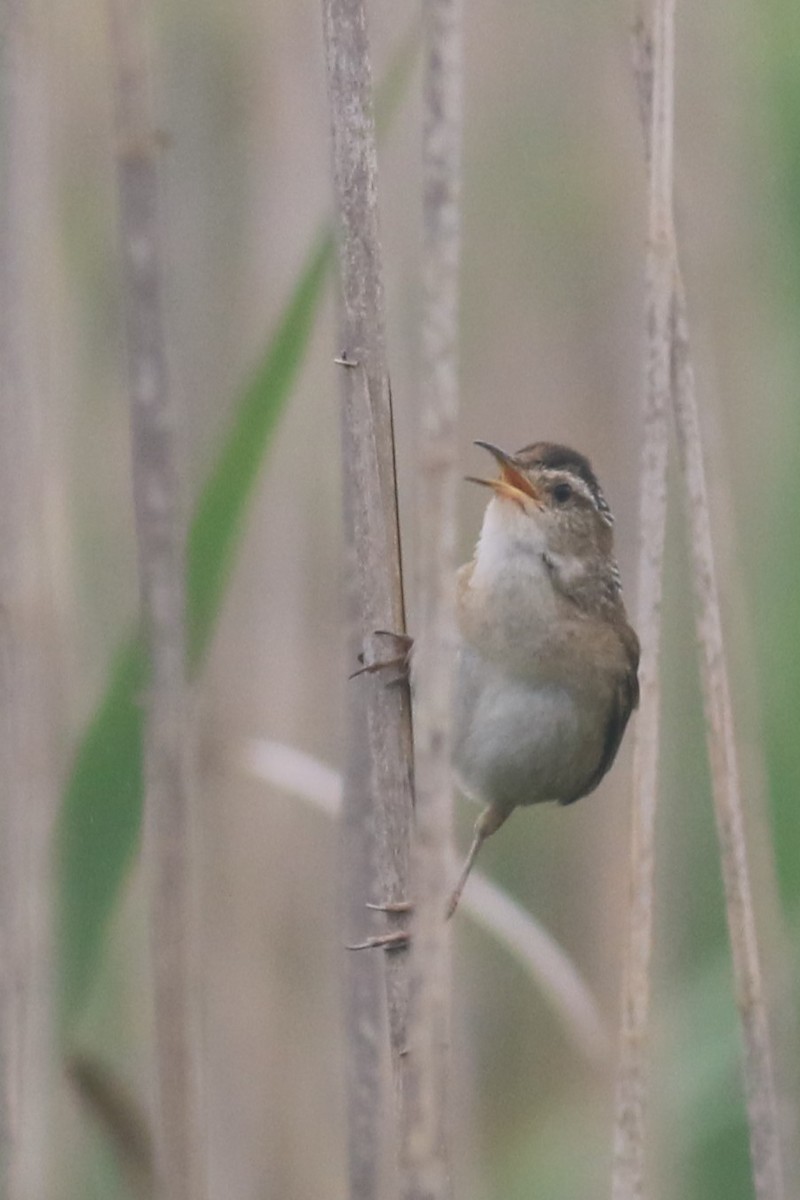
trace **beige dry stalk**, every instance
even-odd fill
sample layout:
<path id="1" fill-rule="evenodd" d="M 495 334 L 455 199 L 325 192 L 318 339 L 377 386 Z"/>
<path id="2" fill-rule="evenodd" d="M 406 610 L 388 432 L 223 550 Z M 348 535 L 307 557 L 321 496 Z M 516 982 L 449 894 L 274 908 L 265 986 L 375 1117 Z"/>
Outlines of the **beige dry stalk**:
<path id="1" fill-rule="evenodd" d="M 118 148 L 118 182 L 132 437 L 133 484 L 142 614 L 151 663 L 145 741 L 145 854 L 148 871 L 155 1026 L 156 1112 L 154 1119 L 157 1196 L 162 1200 L 199 1200 L 205 1189 L 190 992 L 192 969 L 191 808 L 190 761 L 185 662 L 184 525 L 179 498 L 175 406 L 169 394 L 161 286 L 157 161 L 159 142 L 151 114 L 151 81 L 147 41 L 149 10 L 146 0 L 110 0 L 109 8 Z"/>
<path id="2" fill-rule="evenodd" d="M 363 0 L 322 0 L 332 139 L 334 189 L 339 222 L 339 259 L 341 283 L 341 335 L 339 364 L 342 392 L 342 443 L 347 553 L 351 588 L 351 647 L 358 648 L 368 664 L 392 655 L 392 639 L 375 635 L 378 629 L 404 635 L 405 623 L 397 505 L 392 409 L 385 341 L 385 307 L 377 213 L 377 165 L 368 33 Z M 368 901 L 394 904 L 409 900 L 409 849 L 413 811 L 410 695 L 405 684 L 389 684 L 381 671 L 350 681 L 355 696 L 349 724 L 348 772 L 343 803 L 345 827 L 374 831 L 373 847 L 365 849 L 358 875 L 345 882 L 349 910 Z M 403 1107 L 409 986 L 407 950 L 399 948 L 385 957 L 391 1061 L 399 1113 Z M 351 1079 L 350 1104 L 362 1103 L 372 1094 L 365 1073 L 374 1071 L 374 1053 L 368 1042 L 377 1035 L 374 1008 L 366 1010 L 369 1038 L 352 1044 Z M 370 1129 L 369 1113 L 352 1112 L 351 1127 Z M 391 913 L 386 916 L 390 930 L 402 926 L 408 917 Z M 363 738 L 365 725 L 367 744 L 363 754 L 353 740 Z"/>
<path id="3" fill-rule="evenodd" d="M 411 954 L 412 980 L 406 1120 L 401 1146 L 402 1194 L 406 1200 L 442 1200 L 451 1194 L 448 1097 L 450 1001 L 451 993 L 449 929 L 444 920 L 447 902 L 452 818 L 452 687 L 455 634 L 456 504 L 458 448 L 458 355 L 461 151 L 462 131 L 462 21 L 460 0 L 425 0 L 425 54 L 423 164 L 424 281 L 422 313 L 421 428 L 417 575 L 418 623 L 415 656 L 414 722 L 416 813 L 413 864 L 415 910 Z"/>

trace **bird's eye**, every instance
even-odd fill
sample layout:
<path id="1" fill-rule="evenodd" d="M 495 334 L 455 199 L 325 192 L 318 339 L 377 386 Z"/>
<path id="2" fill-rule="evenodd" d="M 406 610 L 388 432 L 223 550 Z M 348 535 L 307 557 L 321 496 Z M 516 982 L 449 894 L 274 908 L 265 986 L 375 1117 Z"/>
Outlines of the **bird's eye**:
<path id="1" fill-rule="evenodd" d="M 555 486 L 552 491 L 553 498 L 557 503 L 562 504 L 566 503 L 573 495 L 573 489 L 569 483 L 560 483 Z"/>

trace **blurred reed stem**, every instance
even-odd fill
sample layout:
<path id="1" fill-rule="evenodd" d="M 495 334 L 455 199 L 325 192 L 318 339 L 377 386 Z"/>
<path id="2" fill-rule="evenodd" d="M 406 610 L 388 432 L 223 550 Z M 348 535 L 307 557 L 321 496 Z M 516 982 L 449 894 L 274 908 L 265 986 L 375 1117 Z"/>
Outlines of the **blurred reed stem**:
<path id="1" fill-rule="evenodd" d="M 159 142 L 152 116 L 148 34 L 149 6 L 145 0 L 109 0 L 110 42 L 114 81 L 119 202 L 132 441 L 133 488 L 142 616 L 149 656 L 149 682 L 145 739 L 145 857 L 148 875 L 155 1032 L 156 1111 L 152 1124 L 155 1136 L 156 1195 L 162 1200 L 197 1200 L 206 1194 L 190 1000 L 192 905 L 190 872 L 191 822 L 190 753 L 186 684 L 185 612 L 185 527 L 180 505 L 175 406 L 168 388 L 166 340 L 162 307 L 157 161 Z"/>
<path id="2" fill-rule="evenodd" d="M 674 0 L 655 0 L 653 14 L 652 102 L 650 108 L 648 214 L 645 290 L 645 380 L 643 398 L 643 450 L 641 474 L 639 575 L 638 580 L 638 631 L 642 646 L 639 674 L 641 700 L 634 741 L 628 926 L 624 954 L 620 1042 L 616 1090 L 612 1190 L 613 1200 L 639 1200 L 647 1194 L 645 1174 L 645 1131 L 647 1056 L 650 1027 L 650 967 L 653 932 L 654 873 L 654 828 L 657 803 L 660 742 L 660 655 L 663 564 L 667 504 L 668 410 L 671 401 L 672 301 L 674 248 L 673 195 L 674 57 Z"/>
<path id="3" fill-rule="evenodd" d="M 402 1195 L 409 1200 L 445 1200 L 452 1190 L 449 1139 L 450 1104 L 448 1094 L 451 985 L 449 928 L 445 922 L 451 854 L 452 804 L 452 688 L 455 635 L 456 503 L 458 448 L 458 364 L 462 90 L 462 10 L 460 0 L 426 0 L 423 6 L 425 43 L 423 161 L 423 292 L 421 322 L 421 429 L 416 577 L 418 605 L 415 659 L 414 732 L 416 802 L 412 872 L 415 907 L 411 951 L 412 982 L 409 1033 L 407 1129 L 402 1139 Z"/>
<path id="4" fill-rule="evenodd" d="M 323 19 L 332 137 L 333 179 L 338 220 L 341 293 L 340 369 L 342 393 L 342 449 L 345 504 L 345 535 L 350 584 L 351 645 L 358 648 L 367 667 L 393 654 L 394 638 L 376 635 L 377 629 L 406 634 L 397 503 L 392 409 L 385 341 L 385 306 L 377 212 L 377 166 L 369 41 L 363 0 L 323 0 Z M 363 673 L 349 685 L 352 691 L 343 816 L 345 832 L 355 824 L 375 835 L 352 877 L 344 882 L 349 913 L 369 901 L 398 905 L 409 900 L 409 851 L 413 807 L 410 693 L 404 682 L 388 686 L 385 672 Z M 407 949 L 400 947 L 385 956 L 390 1052 L 398 1114 L 404 1105 L 409 985 Z M 354 1106 L 369 1102 L 374 1064 L 373 1051 L 365 1039 L 353 1039 L 347 1049 L 351 1057 L 349 1103 Z M 351 1130 L 371 1127 L 368 1115 L 354 1107 L 350 1114 Z M 403 914 L 386 914 L 391 933 L 403 927 Z M 363 737 L 366 724 L 367 752 L 361 753 L 355 740 Z M 355 979 L 352 975 L 347 998 L 356 1003 Z M 377 1170 L 365 1173 L 361 1161 L 361 1179 L 376 1179 Z M 360 1148 L 364 1156 L 380 1152 L 375 1145 Z M 373 1007 L 367 1013 L 370 1031 L 376 1028 Z M 351 1183 L 355 1186 L 355 1163 L 351 1157 Z"/>
<path id="5" fill-rule="evenodd" d="M 43 203 L 45 132 L 41 123 L 42 29 L 36 8 L 22 0 L 7 0 L 0 13 L 0 451 L 0 873 L 0 1192 L 5 1200 L 36 1200 L 44 1194 L 51 1138 L 48 1108 L 52 1091 L 49 1058 L 51 1047 L 49 956 L 49 834 L 55 800 L 52 683 L 47 651 L 52 619 L 43 510 L 46 467 L 37 372 L 45 313 L 40 312 L 36 255 L 42 230 L 38 223 Z"/>

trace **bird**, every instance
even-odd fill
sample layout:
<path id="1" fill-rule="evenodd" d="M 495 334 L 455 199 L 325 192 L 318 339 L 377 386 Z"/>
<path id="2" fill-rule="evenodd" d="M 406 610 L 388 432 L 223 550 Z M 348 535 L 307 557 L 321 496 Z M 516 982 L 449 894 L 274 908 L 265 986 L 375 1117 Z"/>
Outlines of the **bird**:
<path id="1" fill-rule="evenodd" d="M 639 640 L 627 617 L 613 544 L 613 516 L 587 457 L 558 443 L 536 442 L 511 455 L 488 441 L 474 443 L 492 455 L 499 467 L 498 478 L 468 477 L 468 481 L 492 490 L 472 560 L 459 569 L 457 579 L 457 646 L 453 696 L 453 767 L 459 788 L 484 806 L 476 822 L 472 842 L 448 906 L 447 915 L 452 917 L 482 843 L 500 828 L 516 808 L 551 801 L 567 806 L 593 791 L 612 766 L 631 714 L 638 704 Z"/>

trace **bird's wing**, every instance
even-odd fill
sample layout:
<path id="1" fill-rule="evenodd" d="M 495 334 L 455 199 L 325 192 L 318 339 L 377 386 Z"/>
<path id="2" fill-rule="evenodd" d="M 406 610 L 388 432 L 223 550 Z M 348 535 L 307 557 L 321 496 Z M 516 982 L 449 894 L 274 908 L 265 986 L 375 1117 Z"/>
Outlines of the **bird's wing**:
<path id="1" fill-rule="evenodd" d="M 618 751 L 631 713 L 638 705 L 639 699 L 638 668 L 640 648 L 638 638 L 634 630 L 625 622 L 619 626 L 619 635 L 626 661 L 626 669 L 619 675 L 609 710 L 601 756 L 597 766 L 580 795 L 563 800 L 561 804 L 569 804 L 594 790 L 611 767 Z"/>
<path id="2" fill-rule="evenodd" d="M 608 718 L 601 759 L 593 776 L 588 791 L 595 788 L 613 764 L 632 711 L 638 706 L 639 699 L 638 668 L 640 648 L 637 635 L 626 622 L 620 626 L 619 634 L 627 662 L 627 669 L 619 676 Z"/>

